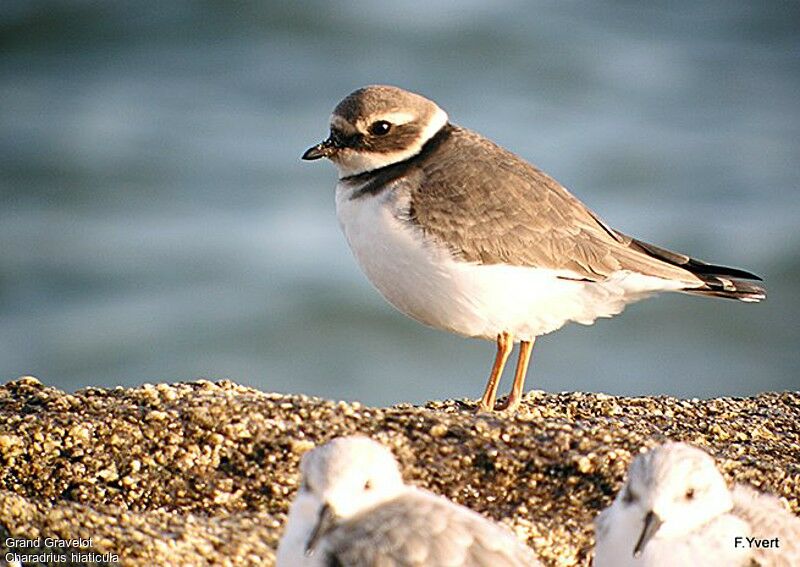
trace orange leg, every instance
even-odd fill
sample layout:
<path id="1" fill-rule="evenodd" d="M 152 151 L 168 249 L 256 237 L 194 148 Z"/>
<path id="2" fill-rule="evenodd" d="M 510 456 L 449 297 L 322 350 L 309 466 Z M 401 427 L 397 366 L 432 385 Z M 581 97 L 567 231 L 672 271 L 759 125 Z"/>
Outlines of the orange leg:
<path id="1" fill-rule="evenodd" d="M 502 332 L 497 337 L 497 351 L 495 361 L 482 398 L 479 407 L 479 411 L 494 411 L 496 396 L 500 378 L 507 360 L 513 348 L 513 337 L 510 333 Z"/>
<path id="2" fill-rule="evenodd" d="M 524 384 L 529 363 L 534 345 L 534 341 L 521 341 L 518 362 L 516 369 L 515 376 L 511 391 L 507 399 L 500 409 L 514 413 L 520 404 L 524 389 Z"/>

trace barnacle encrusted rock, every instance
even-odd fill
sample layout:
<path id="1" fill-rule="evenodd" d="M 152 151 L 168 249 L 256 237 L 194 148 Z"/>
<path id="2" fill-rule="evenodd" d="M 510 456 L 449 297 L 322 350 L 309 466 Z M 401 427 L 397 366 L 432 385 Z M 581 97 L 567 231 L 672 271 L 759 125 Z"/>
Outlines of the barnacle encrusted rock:
<path id="1" fill-rule="evenodd" d="M 800 393 L 769 393 L 746 399 L 681 400 L 667 397 L 621 398 L 599 394 L 531 392 L 516 416 L 476 414 L 476 404 L 466 401 L 432 402 L 421 408 L 408 405 L 379 408 L 307 397 L 264 393 L 229 382 L 146 385 L 131 389 L 87 388 L 71 395 L 45 386 L 29 377 L 0 386 L 0 535 L 15 538 L 92 539 L 90 552 L 118 554 L 123 565 L 271 565 L 287 510 L 298 484 L 298 461 L 306 450 L 333 437 L 360 432 L 390 446 L 401 462 L 406 479 L 506 523 L 531 545 L 547 565 L 588 565 L 593 542 L 592 519 L 613 497 L 634 454 L 667 438 L 690 442 L 711 452 L 728 480 L 746 482 L 782 497 L 795 514 L 800 506 Z"/>

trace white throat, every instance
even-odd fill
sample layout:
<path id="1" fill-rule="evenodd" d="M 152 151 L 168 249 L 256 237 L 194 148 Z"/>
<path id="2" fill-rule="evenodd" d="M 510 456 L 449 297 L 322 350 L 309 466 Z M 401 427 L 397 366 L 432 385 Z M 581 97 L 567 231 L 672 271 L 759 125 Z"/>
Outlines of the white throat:
<path id="1" fill-rule="evenodd" d="M 338 170 L 340 179 L 373 170 L 406 160 L 420 152 L 425 143 L 431 139 L 448 121 L 448 116 L 445 111 L 438 107 L 416 141 L 404 149 L 388 153 L 360 152 L 351 151 L 343 152 L 334 162 Z"/>

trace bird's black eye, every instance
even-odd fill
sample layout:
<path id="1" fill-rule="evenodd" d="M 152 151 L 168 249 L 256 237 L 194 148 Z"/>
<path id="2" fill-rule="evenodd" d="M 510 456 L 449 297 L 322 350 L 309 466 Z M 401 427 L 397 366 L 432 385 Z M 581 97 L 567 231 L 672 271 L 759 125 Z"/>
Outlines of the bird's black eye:
<path id="1" fill-rule="evenodd" d="M 692 500 L 695 496 L 695 492 L 694 488 L 688 488 L 685 494 L 685 498 L 688 500 Z"/>
<path id="2" fill-rule="evenodd" d="M 391 129 L 391 123 L 387 121 L 383 120 L 379 120 L 374 122 L 369 126 L 368 130 L 370 134 L 377 136 L 382 136 L 387 134 Z"/>
<path id="3" fill-rule="evenodd" d="M 364 490 L 367 491 L 371 490 L 372 488 L 372 483 L 370 480 L 366 480 L 364 486 Z"/>

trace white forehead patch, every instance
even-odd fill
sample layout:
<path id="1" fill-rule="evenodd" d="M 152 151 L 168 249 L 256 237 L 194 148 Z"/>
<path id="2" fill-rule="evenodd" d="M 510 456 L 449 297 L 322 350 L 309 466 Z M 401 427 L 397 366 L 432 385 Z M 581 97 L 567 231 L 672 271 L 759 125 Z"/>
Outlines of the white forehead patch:
<path id="1" fill-rule="evenodd" d="M 417 138 L 404 149 L 388 153 L 380 153 L 363 151 L 359 152 L 347 151 L 338 155 L 333 161 L 339 172 L 340 178 L 356 175 L 363 172 L 373 170 L 405 160 L 419 153 L 425 143 L 437 133 L 448 122 L 448 114 L 437 106 L 435 111 L 431 116 Z M 408 115 L 410 113 L 390 113 L 382 117 L 393 115 L 398 116 L 402 114 Z"/>
<path id="2" fill-rule="evenodd" d="M 347 134 L 352 134 L 356 133 L 356 129 L 353 124 L 349 122 L 342 117 L 336 114 L 331 114 L 329 122 L 330 126 Z"/>

